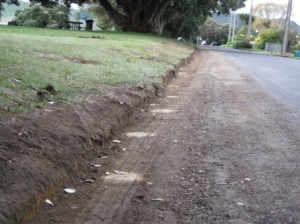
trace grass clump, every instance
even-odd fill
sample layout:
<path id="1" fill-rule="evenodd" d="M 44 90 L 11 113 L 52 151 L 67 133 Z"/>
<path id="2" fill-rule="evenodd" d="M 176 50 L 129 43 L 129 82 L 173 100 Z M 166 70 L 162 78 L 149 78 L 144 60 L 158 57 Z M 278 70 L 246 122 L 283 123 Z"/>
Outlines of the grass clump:
<path id="1" fill-rule="evenodd" d="M 115 84 L 158 83 L 162 75 L 182 58 L 186 57 L 192 52 L 192 48 L 169 39 L 161 38 L 151 35 L 131 33 L 95 32 L 44 29 L 20 27 L 0 26 L 0 111 L 9 111 L 13 112 L 28 111 L 46 102 L 56 101 L 79 102 L 85 95 L 98 91 L 102 84 L 117 85 Z M 50 85 L 54 91 L 46 90 Z"/>

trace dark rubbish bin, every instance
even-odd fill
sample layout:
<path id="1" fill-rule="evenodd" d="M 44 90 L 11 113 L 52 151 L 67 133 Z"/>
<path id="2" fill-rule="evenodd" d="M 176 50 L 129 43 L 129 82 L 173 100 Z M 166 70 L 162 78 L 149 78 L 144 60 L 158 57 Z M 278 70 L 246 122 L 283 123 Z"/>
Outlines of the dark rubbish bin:
<path id="1" fill-rule="evenodd" d="M 86 20 L 86 30 L 92 30 L 93 28 L 93 24 L 94 20 Z"/>

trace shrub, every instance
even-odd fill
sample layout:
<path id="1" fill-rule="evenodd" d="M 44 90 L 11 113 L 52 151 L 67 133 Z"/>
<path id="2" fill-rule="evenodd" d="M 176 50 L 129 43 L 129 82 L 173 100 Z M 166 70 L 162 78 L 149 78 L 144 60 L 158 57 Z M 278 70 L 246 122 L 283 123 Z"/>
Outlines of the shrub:
<path id="1" fill-rule="evenodd" d="M 228 41 L 226 45 L 226 47 L 233 48 L 234 48 L 235 44 L 235 42 L 229 41 Z"/>
<path id="2" fill-rule="evenodd" d="M 238 42 L 241 42 L 245 40 L 245 35 L 243 34 L 237 34 L 236 36 L 235 34 L 234 40 Z"/>
<path id="3" fill-rule="evenodd" d="M 236 42 L 234 46 L 235 49 L 251 49 L 252 47 L 251 43 L 250 43 L 247 41 L 239 41 L 241 42 Z"/>
<path id="4" fill-rule="evenodd" d="M 294 51 L 300 51 L 300 44 L 297 44 L 293 46 L 291 50 Z"/>
<path id="5" fill-rule="evenodd" d="M 65 21 L 67 21 L 68 20 L 69 10 L 66 6 L 60 5 L 58 5 L 52 8 L 48 8 L 37 5 L 32 6 L 21 11 L 20 10 L 16 12 L 16 20 L 17 24 L 21 26 L 40 27 L 42 28 L 47 27 L 56 28 L 64 25 Z"/>
<path id="6" fill-rule="evenodd" d="M 280 36 L 278 32 L 274 30 L 268 29 L 267 30 L 263 30 L 258 37 L 258 38 L 255 39 L 255 43 L 257 48 L 263 50 L 265 49 L 265 43 L 267 42 L 274 43 L 278 43 L 280 40 Z"/>

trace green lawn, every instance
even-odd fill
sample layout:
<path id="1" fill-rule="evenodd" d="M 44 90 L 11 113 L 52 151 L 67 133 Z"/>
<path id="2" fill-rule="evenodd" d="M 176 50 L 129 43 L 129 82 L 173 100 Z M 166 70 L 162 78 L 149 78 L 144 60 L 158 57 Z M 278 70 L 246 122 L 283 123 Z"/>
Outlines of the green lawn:
<path id="1" fill-rule="evenodd" d="M 182 58 L 186 57 L 192 52 L 192 48 L 173 40 L 158 37 L 151 35 L 131 33 L 100 32 L 57 30 L 7 26 L 0 26 L 0 111 L 22 112 L 31 110 L 42 103 L 37 94 L 50 84 L 57 92 L 53 96 L 49 94 L 46 101 L 56 101 L 61 100 L 69 102 L 78 102 L 88 94 L 99 90 L 100 84 L 122 84 L 127 83 L 131 84 L 160 82 L 162 75 Z"/>

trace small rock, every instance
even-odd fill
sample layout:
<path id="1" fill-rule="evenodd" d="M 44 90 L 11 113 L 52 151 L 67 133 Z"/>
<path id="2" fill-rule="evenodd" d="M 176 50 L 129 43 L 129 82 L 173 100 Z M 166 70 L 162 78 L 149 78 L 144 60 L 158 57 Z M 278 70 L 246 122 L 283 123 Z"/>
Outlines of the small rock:
<path id="1" fill-rule="evenodd" d="M 46 199 L 45 202 L 51 206 L 53 207 L 54 206 L 53 202 L 49 199 Z"/>
<path id="2" fill-rule="evenodd" d="M 164 201 L 164 199 L 160 198 L 153 198 L 155 199 L 151 199 L 151 201 Z"/>
<path id="3" fill-rule="evenodd" d="M 72 194 L 76 193 L 76 189 L 72 188 L 65 188 L 64 191 L 65 193 Z"/>

